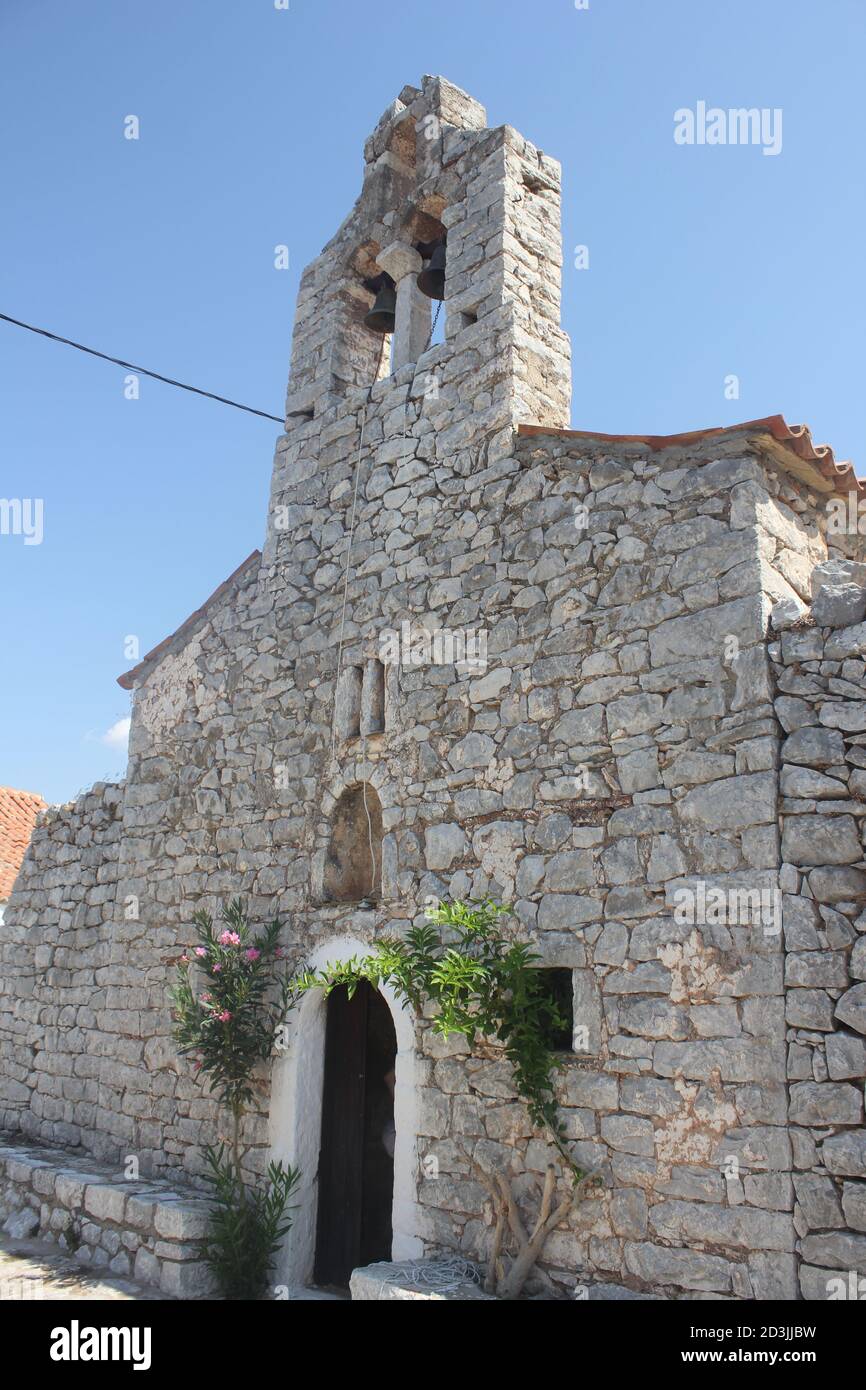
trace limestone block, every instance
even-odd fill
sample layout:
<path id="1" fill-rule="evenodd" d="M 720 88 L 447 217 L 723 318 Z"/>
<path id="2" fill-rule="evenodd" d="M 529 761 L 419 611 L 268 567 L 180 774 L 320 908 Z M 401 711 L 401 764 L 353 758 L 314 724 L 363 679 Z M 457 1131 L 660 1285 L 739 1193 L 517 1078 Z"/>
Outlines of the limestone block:
<path id="1" fill-rule="evenodd" d="M 792 1219 L 786 1214 L 747 1207 L 725 1208 L 716 1204 L 701 1204 L 670 1200 L 655 1204 L 649 1211 L 650 1228 L 664 1239 L 679 1243 L 692 1240 L 754 1251 L 792 1251 L 794 1242 Z"/>
<path id="2" fill-rule="evenodd" d="M 824 648 L 823 657 L 827 660 L 843 660 L 855 657 L 859 657 L 866 653 L 866 623 L 861 622 L 854 625 L 838 629 L 830 634 Z"/>
<path id="3" fill-rule="evenodd" d="M 677 803 L 677 814 L 685 825 L 696 825 L 710 831 L 729 829 L 740 829 L 775 820 L 775 776 L 771 773 L 759 773 L 743 776 L 736 776 L 694 788 Z"/>
<path id="4" fill-rule="evenodd" d="M 165 1239 L 188 1242 L 203 1239 L 207 1233 L 211 1208 L 207 1202 L 181 1201 L 158 1201 L 154 1208 L 154 1228 L 157 1234 Z"/>
<path id="5" fill-rule="evenodd" d="M 208 1267 L 195 1261 L 179 1261 L 164 1259 L 160 1262 L 159 1288 L 162 1292 L 180 1298 L 202 1298 L 215 1291 L 215 1281 Z"/>
<path id="6" fill-rule="evenodd" d="M 89 1185 L 86 1189 L 84 1199 L 84 1209 L 98 1221 L 108 1220 L 118 1224 L 122 1222 L 127 1195 L 121 1186 Z"/>
<path id="7" fill-rule="evenodd" d="M 461 859 L 466 851 L 466 837 L 462 829 L 457 824 L 448 823 L 428 827 L 425 831 L 425 863 L 429 870 L 449 870 L 455 859 Z"/>
<path id="8" fill-rule="evenodd" d="M 820 1149 L 821 1159 L 828 1171 L 834 1175 L 866 1178 L 866 1131 L 861 1130 L 855 1131 L 848 1131 L 825 1139 Z"/>
<path id="9" fill-rule="evenodd" d="M 785 985 L 790 986 L 829 988 L 846 988 L 849 982 L 848 970 L 845 953 L 840 951 L 817 951 L 789 952 L 785 963 Z"/>
<path id="10" fill-rule="evenodd" d="M 849 1078 L 861 1078 L 866 1076 L 866 1039 L 841 1032 L 832 1034 L 826 1040 L 825 1051 L 829 1075 L 834 1081 Z"/>
<path id="11" fill-rule="evenodd" d="M 832 816 L 805 814 L 785 817 L 782 832 L 782 852 L 784 859 L 795 864 L 822 866 L 854 863 L 864 857 L 855 819 L 848 815 Z"/>
<path id="12" fill-rule="evenodd" d="M 826 991 L 811 989 L 791 989 L 786 992 L 786 1020 L 790 1026 L 832 1033 L 836 1026 L 834 1019 L 834 1000 Z"/>
<path id="13" fill-rule="evenodd" d="M 3 1232 L 14 1240 L 25 1240 L 37 1233 L 40 1226 L 39 1210 L 26 1206 L 9 1215 L 3 1223 Z"/>
<path id="14" fill-rule="evenodd" d="M 866 983 L 861 983 L 853 987 L 840 997 L 836 1006 L 835 1014 L 837 1018 L 861 1034 L 866 1034 Z"/>
<path id="15" fill-rule="evenodd" d="M 801 1243 L 802 1258 L 809 1264 L 857 1271 L 861 1274 L 866 1274 L 866 1236 L 852 1232 L 834 1231 L 820 1234 L 811 1234 L 804 1237 Z"/>
<path id="16" fill-rule="evenodd" d="M 859 1232 L 866 1232 L 866 1183 L 860 1183 L 844 1182 L 842 1190 L 842 1206 L 846 1224 L 853 1230 Z"/>
<path id="17" fill-rule="evenodd" d="M 846 1224 L 840 1204 L 837 1186 L 831 1178 L 823 1174 L 811 1173 L 796 1173 L 793 1179 L 795 1194 L 808 1228 L 813 1229 L 843 1228 Z"/>
<path id="18" fill-rule="evenodd" d="M 560 1083 L 563 1089 L 564 1103 L 570 1106 L 586 1107 L 599 1111 L 614 1111 L 618 1106 L 619 1083 L 616 1077 L 607 1073 L 573 1070 L 569 1068 Z"/>
<path id="19" fill-rule="evenodd" d="M 840 903 L 866 899 L 866 874 L 862 870 L 845 866 L 823 865 L 813 868 L 808 874 L 809 889 L 817 902 L 827 904 Z"/>
<path id="20" fill-rule="evenodd" d="M 850 1084 L 831 1082 L 814 1082 L 804 1081 L 790 1086 L 790 1118 L 794 1123 L 818 1126 L 841 1124 L 860 1124 L 863 1118 L 863 1100 L 861 1090 Z"/>
<path id="21" fill-rule="evenodd" d="M 731 1263 L 719 1256 L 686 1249 L 654 1245 L 650 1241 L 625 1245 L 626 1267 L 630 1273 L 650 1284 L 672 1285 L 684 1289 L 726 1293 L 731 1288 Z"/>
<path id="22" fill-rule="evenodd" d="M 838 1269 L 820 1268 L 801 1262 L 799 1269 L 799 1282 L 802 1299 L 809 1301 L 821 1301 L 834 1299 L 840 1296 L 844 1299 L 849 1297 L 858 1298 L 857 1275 L 852 1271 Z"/>
<path id="23" fill-rule="evenodd" d="M 723 1081 L 766 1081 L 784 1078 L 785 1067 L 784 1048 L 781 1044 L 761 1042 L 753 1039 L 724 1039 L 693 1041 L 663 1041 L 656 1043 L 653 1054 L 654 1072 L 663 1077 L 682 1075 L 688 1079 L 709 1080 L 717 1070 Z"/>

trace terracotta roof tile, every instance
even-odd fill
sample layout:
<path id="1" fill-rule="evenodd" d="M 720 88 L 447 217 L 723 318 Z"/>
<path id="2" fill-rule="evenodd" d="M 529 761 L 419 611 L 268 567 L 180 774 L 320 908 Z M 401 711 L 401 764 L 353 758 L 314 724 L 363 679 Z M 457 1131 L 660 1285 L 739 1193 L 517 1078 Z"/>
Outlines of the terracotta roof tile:
<path id="1" fill-rule="evenodd" d="M 809 428 L 804 425 L 788 425 L 783 416 L 774 415 L 729 426 L 715 427 L 669 436 L 606 434 L 593 431 L 578 431 L 531 424 L 519 424 L 518 433 L 523 436 L 548 435 L 564 438 L 593 439 L 604 441 L 642 443 L 655 451 L 698 443 L 716 436 L 727 436 L 739 433 L 768 436 L 799 464 L 793 471 L 821 492 L 845 493 L 852 490 L 866 494 L 866 481 L 858 479 L 851 462 L 836 462 L 831 445 L 813 444 Z"/>
<path id="2" fill-rule="evenodd" d="M 38 814 L 48 804 L 37 794 L 0 786 L 0 903 L 9 897 L 30 839 Z"/>

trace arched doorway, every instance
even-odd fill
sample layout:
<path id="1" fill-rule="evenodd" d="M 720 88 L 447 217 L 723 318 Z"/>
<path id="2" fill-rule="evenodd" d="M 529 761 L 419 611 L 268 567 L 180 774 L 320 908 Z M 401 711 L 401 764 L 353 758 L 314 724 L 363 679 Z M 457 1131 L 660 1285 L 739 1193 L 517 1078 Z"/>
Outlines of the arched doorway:
<path id="1" fill-rule="evenodd" d="M 390 1011 L 383 997 L 364 981 L 350 997 L 345 985 L 331 992 L 327 1002 L 320 1148 L 318 1170 L 318 1208 L 314 1275 L 317 1285 L 347 1288 L 353 1268 L 391 1258 L 395 1128 L 394 1100 L 397 1039 Z"/>
<path id="2" fill-rule="evenodd" d="M 319 1192 L 318 1173 L 321 1139 L 327 1006 L 322 990 L 309 990 L 289 1015 L 285 1046 L 274 1058 L 269 1122 L 271 1158 L 300 1167 L 301 1179 L 295 1198 L 294 1222 L 279 1252 L 275 1274 L 276 1284 L 293 1292 L 309 1286 L 314 1276 Z M 378 991 L 389 1011 L 397 1042 L 395 1102 L 396 1141 L 394 1155 L 394 1174 L 392 1259 L 400 1261 L 422 1258 L 425 1247 L 421 1234 L 422 1214 L 417 1198 L 419 1109 L 422 1080 L 412 1011 L 403 1007 L 390 985 L 383 984 Z M 325 938 L 311 951 L 307 963 L 311 970 L 364 957 L 370 948 L 361 938 L 347 934 Z"/>

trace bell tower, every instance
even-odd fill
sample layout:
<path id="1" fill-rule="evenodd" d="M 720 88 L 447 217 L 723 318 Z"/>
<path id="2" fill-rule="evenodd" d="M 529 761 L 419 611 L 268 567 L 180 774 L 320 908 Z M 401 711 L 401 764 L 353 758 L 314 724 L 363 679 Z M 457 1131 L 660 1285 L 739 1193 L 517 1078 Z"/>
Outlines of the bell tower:
<path id="1" fill-rule="evenodd" d="M 397 459 L 405 447 L 388 439 L 394 431 L 415 435 L 415 457 L 452 463 L 457 451 L 481 446 L 488 461 L 511 454 L 514 428 L 521 422 L 568 427 L 570 402 L 570 344 L 560 325 L 561 266 L 560 166 L 507 125 L 489 129 L 483 107 L 442 77 L 426 76 L 419 88 L 405 86 L 366 141 L 364 183 L 358 200 L 337 233 L 303 273 L 297 301 L 286 409 L 286 436 L 278 443 L 271 502 L 272 515 L 294 483 L 328 466 L 337 436 L 346 448 L 354 420 L 360 433 L 360 408 L 379 417 L 366 439 L 379 438 Z M 432 295 L 441 298 L 445 341 L 430 344 Z M 264 558 L 272 560 L 278 539 L 269 529 Z"/>

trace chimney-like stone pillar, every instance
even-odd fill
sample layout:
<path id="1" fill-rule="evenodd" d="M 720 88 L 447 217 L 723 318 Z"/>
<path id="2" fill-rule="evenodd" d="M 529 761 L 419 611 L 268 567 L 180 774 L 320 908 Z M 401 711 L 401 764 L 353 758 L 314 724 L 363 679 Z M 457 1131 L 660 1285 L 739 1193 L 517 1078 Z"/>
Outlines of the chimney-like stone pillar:
<path id="1" fill-rule="evenodd" d="M 425 349 L 430 332 L 430 301 L 417 287 L 416 278 L 423 266 L 423 259 L 418 251 L 403 242 L 394 242 L 377 255 L 377 264 L 392 277 L 396 286 L 396 314 L 391 356 L 391 371 L 395 372 L 404 365 L 416 362 Z"/>

